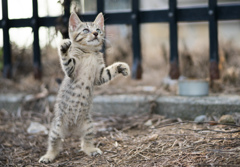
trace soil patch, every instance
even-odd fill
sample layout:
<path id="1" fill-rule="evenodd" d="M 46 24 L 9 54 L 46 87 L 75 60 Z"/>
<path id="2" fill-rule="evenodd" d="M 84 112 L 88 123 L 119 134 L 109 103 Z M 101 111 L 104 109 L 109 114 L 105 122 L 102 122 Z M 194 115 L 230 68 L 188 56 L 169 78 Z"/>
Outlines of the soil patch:
<path id="1" fill-rule="evenodd" d="M 103 155 L 95 157 L 89 157 L 80 150 L 80 143 L 78 138 L 70 138 L 65 140 L 63 146 L 63 150 L 53 163 L 47 165 L 38 163 L 39 158 L 45 153 L 47 145 L 47 135 L 41 134 L 28 134 L 27 129 L 31 122 L 37 122 L 49 128 L 50 122 L 53 115 L 47 106 L 45 110 L 37 112 L 35 111 L 20 109 L 15 113 L 9 112 L 4 109 L 0 110 L 0 166 L 94 166 L 102 167 L 111 166 L 189 166 L 202 166 L 206 165 L 213 166 L 223 165 L 230 166 L 238 166 L 240 163 L 240 127 L 236 125 L 225 125 L 208 123 L 200 124 L 196 124 L 192 122 L 185 122 L 180 119 L 167 119 L 162 116 L 153 114 L 149 114 L 129 116 L 111 116 L 103 117 L 99 114 L 93 114 L 96 130 L 96 137 L 95 144 L 104 152 Z"/>

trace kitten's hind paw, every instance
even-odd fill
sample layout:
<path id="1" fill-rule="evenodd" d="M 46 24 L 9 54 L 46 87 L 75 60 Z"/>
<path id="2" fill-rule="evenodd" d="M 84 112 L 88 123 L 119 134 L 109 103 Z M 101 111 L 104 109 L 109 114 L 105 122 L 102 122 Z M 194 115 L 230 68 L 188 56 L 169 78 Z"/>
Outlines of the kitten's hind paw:
<path id="1" fill-rule="evenodd" d="M 120 63 L 117 67 L 117 69 L 118 73 L 122 73 L 123 76 L 126 76 L 130 75 L 130 69 L 128 65 L 129 64 L 124 63 Z"/>
<path id="2" fill-rule="evenodd" d="M 71 45 L 71 41 L 68 39 L 64 39 L 66 40 L 63 40 L 61 45 L 60 48 L 61 53 L 66 53 L 69 48 Z"/>
<path id="3" fill-rule="evenodd" d="M 39 163 L 43 163 L 47 164 L 52 162 L 54 160 L 55 156 L 47 155 L 47 154 L 43 156 L 39 159 Z"/>
<path id="4" fill-rule="evenodd" d="M 102 153 L 102 151 L 98 148 L 85 148 L 83 151 L 89 156 L 93 157 L 99 155 L 103 154 Z"/>

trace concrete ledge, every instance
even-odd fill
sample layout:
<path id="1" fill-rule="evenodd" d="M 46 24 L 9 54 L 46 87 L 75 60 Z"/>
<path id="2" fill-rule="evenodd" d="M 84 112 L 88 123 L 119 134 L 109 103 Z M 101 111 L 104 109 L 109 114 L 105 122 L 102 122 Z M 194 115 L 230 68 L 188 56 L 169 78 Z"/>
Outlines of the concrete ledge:
<path id="1" fill-rule="evenodd" d="M 0 109 L 5 109 L 9 111 L 13 111 L 13 112 L 17 111 L 17 110 L 21 104 L 22 100 L 23 99 L 25 95 L 23 94 L 0 94 Z"/>
<path id="2" fill-rule="evenodd" d="M 155 98 L 155 96 L 135 95 L 104 95 L 94 96 L 93 107 L 93 111 L 105 115 L 117 114 L 121 115 L 125 114 L 127 115 L 138 114 L 149 111 L 151 103 L 153 102 L 157 105 L 154 110 L 159 114 L 169 117 L 175 118 L 179 117 L 183 119 L 194 119 L 196 116 L 208 114 L 209 115 L 220 116 L 224 114 L 230 114 L 236 112 L 240 112 L 240 96 L 232 95 L 215 96 L 195 97 L 169 96 L 163 96 Z M 23 94 L 14 95 L 9 94 L 5 95 L 0 95 L 0 109 L 4 108 L 11 111 L 16 110 L 21 103 L 24 96 Z M 53 104 L 55 101 L 55 96 L 48 96 L 48 101 Z"/>
<path id="3" fill-rule="evenodd" d="M 211 115 L 220 116 L 224 114 L 230 114 L 236 112 L 240 112 L 240 96 L 231 96 L 233 95 L 225 96 L 216 96 L 194 97 L 172 96 L 165 96 L 154 98 L 154 96 L 132 95 L 116 95 L 112 96 L 99 96 L 95 97 L 94 102 L 94 112 L 100 112 L 104 114 L 138 114 L 144 112 L 150 111 L 150 104 L 152 101 L 156 102 L 157 106 L 154 111 L 158 113 L 165 116 L 174 118 L 178 117 L 184 119 L 193 119 L 197 116 L 206 114 Z"/>
<path id="4" fill-rule="evenodd" d="M 208 114 L 209 115 L 220 116 L 226 114 L 230 114 L 236 112 L 240 112 L 240 96 L 217 96 L 195 97 L 184 97 L 175 96 L 171 97 L 161 97 L 157 99 L 158 109 L 157 107 L 157 112 L 162 115 L 164 115 L 168 117 L 178 117 L 184 119 L 194 119 L 196 116 Z"/>

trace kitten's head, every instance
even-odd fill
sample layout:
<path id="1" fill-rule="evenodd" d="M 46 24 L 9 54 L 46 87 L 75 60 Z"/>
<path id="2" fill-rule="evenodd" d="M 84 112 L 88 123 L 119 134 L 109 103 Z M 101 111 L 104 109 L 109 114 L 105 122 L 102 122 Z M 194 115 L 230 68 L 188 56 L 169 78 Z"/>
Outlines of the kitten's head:
<path id="1" fill-rule="evenodd" d="M 98 51 L 102 49 L 102 45 L 104 40 L 104 32 L 105 34 L 104 27 L 104 18 L 102 13 L 99 13 L 94 22 L 82 22 L 79 18 L 76 13 L 72 13 L 69 20 L 69 36 L 73 44 L 75 43 L 76 44 L 82 49 L 86 51 Z"/>

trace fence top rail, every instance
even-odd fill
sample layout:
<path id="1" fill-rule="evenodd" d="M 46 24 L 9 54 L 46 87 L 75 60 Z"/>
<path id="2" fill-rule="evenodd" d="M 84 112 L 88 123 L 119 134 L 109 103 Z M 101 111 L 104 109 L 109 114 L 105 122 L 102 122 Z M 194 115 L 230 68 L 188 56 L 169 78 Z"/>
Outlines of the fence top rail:
<path id="1" fill-rule="evenodd" d="M 192 7 L 186 7 L 176 8 L 176 22 L 190 22 L 209 21 L 209 10 L 208 6 L 194 6 Z M 150 23 L 165 22 L 169 22 L 171 16 L 169 13 L 169 9 L 161 9 L 159 10 L 148 10 L 138 11 L 139 19 L 139 23 Z M 216 19 L 219 21 L 226 20 L 240 20 L 240 3 L 236 3 L 232 4 L 228 4 L 218 5 L 216 9 L 217 17 Z M 109 25 L 112 24 L 132 24 L 133 15 L 132 11 L 119 11 L 117 12 L 107 12 L 104 14 L 106 19 L 105 24 Z M 0 20 L 0 28 L 2 28 L 7 24 L 8 28 L 25 27 L 33 27 L 33 18 L 23 18 L 21 19 Z M 58 17 L 39 17 L 38 20 L 38 26 L 44 26 L 48 27 L 56 25 L 56 21 Z M 81 14 L 80 17 L 84 20 L 94 20 L 96 13 L 90 13 L 86 14 Z"/>

